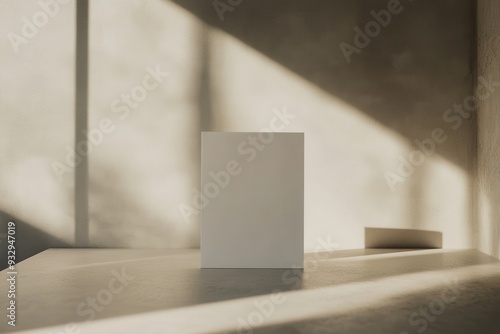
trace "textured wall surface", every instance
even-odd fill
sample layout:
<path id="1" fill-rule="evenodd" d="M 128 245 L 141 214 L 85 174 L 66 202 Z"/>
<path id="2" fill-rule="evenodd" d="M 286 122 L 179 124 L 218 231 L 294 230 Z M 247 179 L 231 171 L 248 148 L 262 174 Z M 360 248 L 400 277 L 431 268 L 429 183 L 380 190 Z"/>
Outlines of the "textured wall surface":
<path id="1" fill-rule="evenodd" d="M 73 244 L 74 231 L 73 178 L 59 180 L 50 165 L 56 160 L 64 161 L 66 149 L 73 147 L 74 130 L 75 32 L 75 6 L 72 1 L 51 10 L 53 17 L 49 17 L 37 1 L 0 1 L 0 30 L 1 42 L 0 63 L 0 169 L 0 233 L 6 233 L 7 221 L 16 222 L 16 259 L 21 260 L 51 246 L 68 246 Z M 5 241 L 0 234 L 2 268 L 6 258 Z"/>
<path id="2" fill-rule="evenodd" d="M 449 109 L 472 94 L 473 76 L 471 65 L 474 52 L 474 22 L 472 0 L 429 0 L 393 2 L 384 0 L 356 1 L 247 1 L 216 9 L 211 1 L 113 0 L 91 2 L 89 52 L 89 134 L 94 142 L 89 150 L 89 234 L 91 246 L 114 247 L 197 247 L 199 243 L 199 215 L 195 208 L 187 214 L 178 209 L 183 203 L 191 206 L 199 184 L 200 131 L 259 131 L 268 127 L 278 113 L 284 120 L 280 131 L 305 132 L 305 249 L 313 249 L 319 237 L 327 237 L 341 248 L 362 248 L 365 227 L 425 229 L 443 232 L 443 247 L 469 247 L 473 243 L 471 170 L 474 163 L 474 118 Z M 0 92 L 0 208 L 6 216 L 22 222 L 43 240 L 51 236 L 55 245 L 74 244 L 74 172 L 66 163 L 77 145 L 74 138 L 75 5 L 60 5 L 59 11 L 16 53 L 7 37 L 2 40 Z M 22 34 L 25 16 L 29 20 L 41 9 L 37 0 L 0 1 L 0 35 Z M 428 154 L 410 153 L 419 148 Z"/>
<path id="3" fill-rule="evenodd" d="M 500 124 L 500 27 L 498 23 L 500 19 L 500 2 L 492 0 L 478 0 L 478 77 L 489 78 L 496 89 L 489 98 L 480 101 L 478 113 L 478 232 L 477 247 L 482 251 L 498 258 L 500 258 Z"/>

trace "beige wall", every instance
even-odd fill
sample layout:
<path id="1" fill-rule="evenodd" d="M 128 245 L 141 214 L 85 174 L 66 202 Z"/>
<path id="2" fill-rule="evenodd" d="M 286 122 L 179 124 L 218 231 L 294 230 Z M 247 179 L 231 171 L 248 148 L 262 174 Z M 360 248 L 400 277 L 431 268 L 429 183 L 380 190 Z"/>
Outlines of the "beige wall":
<path id="1" fill-rule="evenodd" d="M 90 2 L 89 130 L 101 128 L 102 138 L 89 155 L 89 193 L 90 245 L 109 247 L 198 247 L 199 215 L 192 215 L 187 223 L 178 208 L 183 203 L 190 205 L 199 180 L 199 131 L 259 131 L 267 127 L 277 111 L 293 114 L 283 130 L 305 132 L 305 249 L 315 249 L 319 238 L 329 239 L 341 248 L 363 248 L 364 227 L 427 229 L 443 232 L 444 248 L 470 247 L 474 243 L 472 174 L 475 154 L 474 116 L 464 118 L 446 111 L 472 94 L 473 80 L 472 63 L 474 32 L 471 0 L 402 2 L 388 24 L 347 61 L 339 45 L 354 44 L 355 28 L 374 20 L 369 11 L 387 9 L 389 1 L 244 1 L 224 13 L 222 22 L 210 1 L 116 0 Z M 57 176 L 53 169 L 53 162 L 65 163 L 66 146 L 74 147 L 74 63 L 75 6 L 72 2 L 60 6 L 60 12 L 15 54 L 5 37 L 1 55 L 0 105 L 1 111 L 0 134 L 0 208 L 7 215 L 23 221 L 31 228 L 55 237 L 53 244 L 74 243 L 73 170 Z M 41 8 L 36 1 L 0 1 L 0 34 L 21 33 L 23 15 L 29 17 Z M 396 176 L 403 159 L 418 147 L 414 140 L 430 142 L 434 132 L 436 138 L 447 138 L 407 177 Z M 170 74 L 157 84 L 145 77 L 155 67 Z M 124 95 L 133 93 L 142 101 L 127 107 Z M 387 174 L 399 181 L 392 190 L 386 180 Z"/>
<path id="2" fill-rule="evenodd" d="M 73 2 L 60 5 L 58 13 L 54 7 L 54 17 L 46 16 L 36 1 L 0 1 L 0 33 L 2 37 L 0 57 L 0 157 L 0 213 L 2 232 L 10 219 L 16 222 L 16 255 L 19 260 L 52 246 L 64 246 L 73 244 L 74 237 L 73 180 L 68 178 L 59 182 L 51 167 L 53 160 L 63 160 L 66 146 L 73 147 L 74 125 L 74 63 L 75 7 Z M 39 27 L 33 24 L 33 15 Z M 2 252 L 5 244 L 2 238 Z"/>
<path id="3" fill-rule="evenodd" d="M 492 0 L 478 0 L 478 77 L 489 77 L 497 87 L 490 98 L 480 102 L 478 113 L 478 232 L 477 247 L 482 251 L 500 259 L 500 134 L 500 70 L 499 66 L 500 54 L 500 28 L 498 24 L 500 17 L 500 2 Z"/>

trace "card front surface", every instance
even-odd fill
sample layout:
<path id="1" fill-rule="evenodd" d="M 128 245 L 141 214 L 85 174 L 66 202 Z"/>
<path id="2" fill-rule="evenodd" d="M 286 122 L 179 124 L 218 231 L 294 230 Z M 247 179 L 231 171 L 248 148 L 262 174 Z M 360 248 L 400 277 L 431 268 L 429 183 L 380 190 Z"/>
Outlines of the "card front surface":
<path id="1" fill-rule="evenodd" d="M 282 133 L 262 132 L 254 133 L 202 132 L 201 185 L 199 201 L 201 208 L 201 268 L 303 268 L 304 248 L 304 133 Z"/>

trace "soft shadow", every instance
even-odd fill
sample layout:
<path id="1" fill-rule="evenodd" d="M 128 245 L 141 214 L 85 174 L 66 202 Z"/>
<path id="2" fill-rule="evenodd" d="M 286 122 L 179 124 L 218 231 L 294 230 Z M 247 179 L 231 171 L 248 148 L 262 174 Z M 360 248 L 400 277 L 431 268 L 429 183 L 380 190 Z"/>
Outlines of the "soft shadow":
<path id="1" fill-rule="evenodd" d="M 80 322 L 84 320 L 73 311 L 77 305 L 107 286 L 115 270 L 134 277 L 123 291 L 113 296 L 113 302 L 106 306 L 106 312 L 96 313 L 96 320 L 192 306 L 222 301 L 237 300 L 246 297 L 267 295 L 276 290 L 282 292 L 298 290 L 323 288 L 336 285 L 348 286 L 354 283 L 369 282 L 388 277 L 493 263 L 499 261 L 478 251 L 457 251 L 425 250 L 406 252 L 388 252 L 364 256 L 336 258 L 327 258 L 329 252 L 316 254 L 319 260 L 306 259 L 304 270 L 282 269 L 199 269 L 199 252 L 192 250 L 166 250 L 72 249 L 57 251 L 58 263 L 54 262 L 44 268 L 43 273 L 24 271 L 24 281 L 28 282 L 37 275 L 44 274 L 44 279 L 31 286 L 27 284 L 23 286 L 23 295 L 30 296 L 25 302 L 31 303 L 34 310 L 52 298 L 60 301 L 58 307 L 40 310 L 36 322 L 24 323 L 22 329 L 46 327 L 66 323 L 71 321 Z M 65 312 L 64 315 L 55 316 L 52 312 Z"/>
<path id="2" fill-rule="evenodd" d="M 301 289 L 303 278 L 303 269 L 203 269 L 199 271 L 198 297 L 199 303 L 213 302 L 254 296 Z"/>
<path id="3" fill-rule="evenodd" d="M 405 2 L 401 13 L 392 17 L 392 21 L 358 53 L 353 53 L 350 64 L 346 59 L 339 45 L 344 42 L 353 45 L 355 26 L 363 27 L 373 18 L 369 11 L 387 8 L 387 0 L 366 1 L 284 0 L 264 0 L 244 1 L 225 11 L 221 21 L 212 1 L 184 0 L 172 1 L 190 12 L 207 24 L 232 36 L 312 83 L 319 88 L 335 97 L 343 100 L 408 139 L 412 146 L 416 146 L 413 140 L 429 138 L 433 129 L 448 126 L 443 121 L 443 112 L 472 93 L 473 73 L 471 54 L 474 47 L 474 22 L 473 1 L 465 0 L 451 2 L 445 1 Z M 449 138 L 446 148 L 439 150 L 439 154 L 469 173 L 469 167 L 466 146 L 473 133 L 468 122 L 460 132 L 446 131 Z M 457 86 L 457 82 L 465 82 L 471 85 Z M 446 24 L 442 23 L 441 17 L 446 17 Z"/>
<path id="4" fill-rule="evenodd" d="M 47 249 L 52 248 L 59 248 L 70 247 L 70 244 L 49 234 L 6 212 L 0 210 L 0 221 L 5 222 L 5 224 L 1 224 L 2 228 L 0 231 L 0 245 L 2 254 L 6 255 L 1 257 L 0 270 L 7 268 L 7 249 L 8 251 L 7 234 L 8 222 L 15 222 L 15 256 L 16 264 Z"/>
<path id="5" fill-rule="evenodd" d="M 457 333 L 464 334 L 475 333 L 496 334 L 500 332 L 500 323 L 497 319 L 497 311 L 500 307 L 500 298 L 494 296 L 500 296 L 500 286 L 497 276 L 481 277 L 480 284 L 482 288 L 478 288 L 478 280 L 464 280 L 459 275 L 458 280 L 459 292 L 455 293 L 448 281 L 436 280 L 435 285 L 423 288 L 418 280 L 410 280 L 408 285 L 414 284 L 414 288 L 409 288 L 396 297 L 382 300 L 375 306 L 371 305 L 344 312 L 332 311 L 328 315 L 312 316 L 306 319 L 285 321 L 280 324 L 255 327 L 251 326 L 251 332 L 255 334 L 343 333 L 356 334 L 415 333 L 419 332 L 446 333 Z M 415 316 L 419 311 L 429 310 L 438 302 L 442 302 L 444 306 L 443 311 L 430 317 L 431 321 L 426 321 L 422 314 Z M 449 303 L 443 303 L 443 293 L 456 299 Z M 210 332 L 212 334 L 239 334 L 239 331 Z M 335 306 L 335 300 L 330 303 Z M 475 268 L 470 266 L 471 272 Z"/>
<path id="6" fill-rule="evenodd" d="M 175 243 L 177 236 L 171 222 L 159 216 L 140 203 L 127 187 L 122 186 L 128 181 L 121 173 L 117 173 L 114 167 L 96 161 L 92 163 L 96 169 L 89 181 L 89 187 L 92 205 L 89 214 L 90 224 L 90 236 L 92 248 L 98 247 L 109 248 L 143 248 L 143 240 L 150 240 L 157 243 L 149 247 L 158 247 L 158 239 L 169 245 Z M 117 220 L 120 224 L 116 225 Z"/>
<path id="7" fill-rule="evenodd" d="M 76 47 L 75 104 L 75 151 L 80 157 L 81 161 L 76 164 L 75 171 L 74 199 L 75 221 L 75 245 L 78 247 L 89 247 L 88 180 L 88 147 L 86 135 L 88 128 L 88 37 L 89 5 L 88 0 L 80 0 L 76 2 Z"/>
<path id="8" fill-rule="evenodd" d="M 378 254 L 369 252 L 366 256 L 352 252 L 351 256 L 337 256 L 332 252 L 318 253 L 306 258 L 304 265 L 304 278 L 302 282 L 302 289 L 321 287 L 332 285 L 345 284 L 370 281 L 387 277 L 422 272 L 440 270 L 444 268 L 448 269 L 480 264 L 499 263 L 496 259 L 476 250 L 458 250 L 448 251 L 429 249 L 419 249 L 421 250 L 383 252 Z"/>
<path id="9" fill-rule="evenodd" d="M 400 249 L 380 248 L 366 248 L 364 249 L 338 250 L 334 251 L 329 251 L 317 253 L 318 252 L 305 253 L 305 260 L 309 259 L 313 259 L 317 257 L 324 259 L 336 259 L 356 257 L 385 254 L 397 253 L 413 251 L 422 250 L 418 248 L 413 249 L 409 248 Z"/>

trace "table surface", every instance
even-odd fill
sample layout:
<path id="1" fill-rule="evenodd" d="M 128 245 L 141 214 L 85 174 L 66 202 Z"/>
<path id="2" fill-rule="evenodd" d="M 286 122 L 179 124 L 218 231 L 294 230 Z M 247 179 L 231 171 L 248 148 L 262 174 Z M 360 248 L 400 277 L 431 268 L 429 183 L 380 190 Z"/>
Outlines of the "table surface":
<path id="1" fill-rule="evenodd" d="M 50 249 L 17 264 L 16 298 L 17 312 L 16 327 L 8 326 L 4 315 L 0 327 L 0 332 L 39 333 L 309 333 L 416 333 L 420 330 L 426 333 L 500 333 L 500 262 L 476 250 L 415 250 L 365 249 L 305 254 L 305 270 L 277 269 L 200 269 L 200 250 L 120 249 Z M 3 295 L 7 289 L 7 270 L 3 270 L 0 284 Z M 0 307 L 6 312 L 7 298 L 1 296 Z"/>

